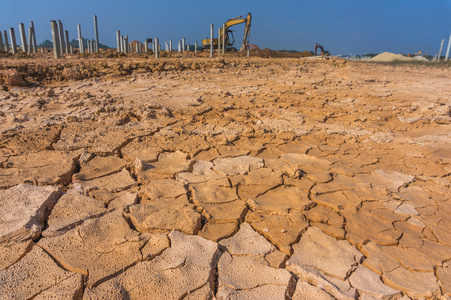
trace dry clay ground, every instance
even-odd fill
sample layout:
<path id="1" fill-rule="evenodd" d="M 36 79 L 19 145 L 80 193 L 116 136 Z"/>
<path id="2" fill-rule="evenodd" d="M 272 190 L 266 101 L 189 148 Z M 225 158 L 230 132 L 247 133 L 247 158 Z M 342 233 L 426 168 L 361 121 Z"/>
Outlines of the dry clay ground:
<path id="1" fill-rule="evenodd" d="M 447 68 L 417 65 L 383 65 L 345 62 L 341 60 L 236 58 L 216 59 L 163 59 L 159 61 L 135 58 L 141 66 L 130 67 L 130 60 L 97 58 L 78 66 L 50 61 L 34 62 L 36 68 L 46 65 L 48 78 L 63 73 L 72 81 L 48 81 L 23 71 L 30 62 L 11 59 L 2 61 L 3 68 L 17 68 L 29 82 L 41 80 L 39 86 L 6 87 L 0 93 L 0 299 L 382 299 L 448 299 L 451 295 L 451 130 L 450 121 L 451 73 Z M 95 79 L 83 73 L 89 65 L 100 65 Z M 107 74 L 110 68 L 120 72 Z"/>

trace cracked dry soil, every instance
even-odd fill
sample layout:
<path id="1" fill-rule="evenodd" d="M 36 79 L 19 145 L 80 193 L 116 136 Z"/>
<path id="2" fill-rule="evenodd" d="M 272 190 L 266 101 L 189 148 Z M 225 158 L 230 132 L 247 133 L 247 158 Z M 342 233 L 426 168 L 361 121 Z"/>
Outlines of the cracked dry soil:
<path id="1" fill-rule="evenodd" d="M 349 62 L 335 59 L 251 58 L 228 57 L 211 60 L 203 58 L 167 59 L 90 59 L 82 64 L 73 59 L 60 64 L 47 60 L 27 61 L 4 58 L 1 69 L 18 69 L 29 86 L 6 86 L 0 93 L 0 299 L 449 299 L 451 295 L 451 117 L 451 75 L 448 69 L 421 65 L 391 65 Z"/>

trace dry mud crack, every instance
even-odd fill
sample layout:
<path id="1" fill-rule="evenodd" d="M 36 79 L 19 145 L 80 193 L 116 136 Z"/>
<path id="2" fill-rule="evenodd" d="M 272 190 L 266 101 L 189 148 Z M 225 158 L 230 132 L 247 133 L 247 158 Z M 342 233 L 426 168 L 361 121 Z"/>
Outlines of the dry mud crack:
<path id="1" fill-rule="evenodd" d="M 103 58 L 88 60 L 103 71 L 90 78 L 85 65 L 80 65 L 74 81 L 57 81 L 49 75 L 47 84 L 40 86 L 7 86 L 0 93 L 0 299 L 448 299 L 451 295 L 451 77 L 449 70 L 428 66 L 361 64 L 335 60 L 235 58 L 207 61 L 203 58 L 182 60 L 183 68 L 174 58 L 146 67 L 149 60 L 139 57 L 133 67 L 125 57 L 122 67 Z M 23 77 L 27 69 L 16 59 L 5 59 L 0 64 L 1 68 L 19 69 Z M 52 70 L 54 63 L 43 60 L 28 68 Z M 30 83 L 34 79 L 31 72 L 25 79 Z M 77 63 L 73 61 L 64 74 Z"/>

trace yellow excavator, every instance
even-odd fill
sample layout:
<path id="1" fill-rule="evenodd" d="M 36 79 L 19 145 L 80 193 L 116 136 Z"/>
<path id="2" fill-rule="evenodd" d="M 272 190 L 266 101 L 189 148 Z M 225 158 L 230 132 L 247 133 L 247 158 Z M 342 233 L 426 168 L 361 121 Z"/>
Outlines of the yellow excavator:
<path id="1" fill-rule="evenodd" d="M 241 16 L 227 20 L 224 27 L 221 28 L 220 31 L 219 41 L 222 46 L 222 42 L 225 41 L 226 51 L 237 50 L 231 47 L 235 41 L 233 35 L 233 30 L 229 30 L 230 27 L 243 23 L 245 23 L 244 37 L 242 45 L 239 51 L 244 51 L 249 43 L 249 39 L 251 23 L 251 17 L 252 19 L 251 13 L 248 13 L 247 16 Z M 202 44 L 203 48 L 210 48 L 210 39 L 202 39 Z M 218 38 L 213 38 L 213 46 L 216 50 L 218 47 Z"/>

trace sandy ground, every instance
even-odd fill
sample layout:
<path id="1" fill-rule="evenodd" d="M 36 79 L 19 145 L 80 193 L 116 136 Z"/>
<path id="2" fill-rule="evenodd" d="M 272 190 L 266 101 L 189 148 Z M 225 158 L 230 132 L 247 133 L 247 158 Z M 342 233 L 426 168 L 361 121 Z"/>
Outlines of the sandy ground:
<path id="1" fill-rule="evenodd" d="M 280 299 L 448 299 L 451 295 L 451 124 L 451 74 L 448 68 L 432 65 L 380 64 L 313 58 L 163 58 L 159 60 L 138 57 L 50 60 L 0 59 L 0 73 L 18 71 L 9 77 L 3 75 L 3 89 L 0 93 L 0 288 L 2 299 Z M 9 86 L 11 76 L 20 84 L 23 77 L 27 86 Z"/>

